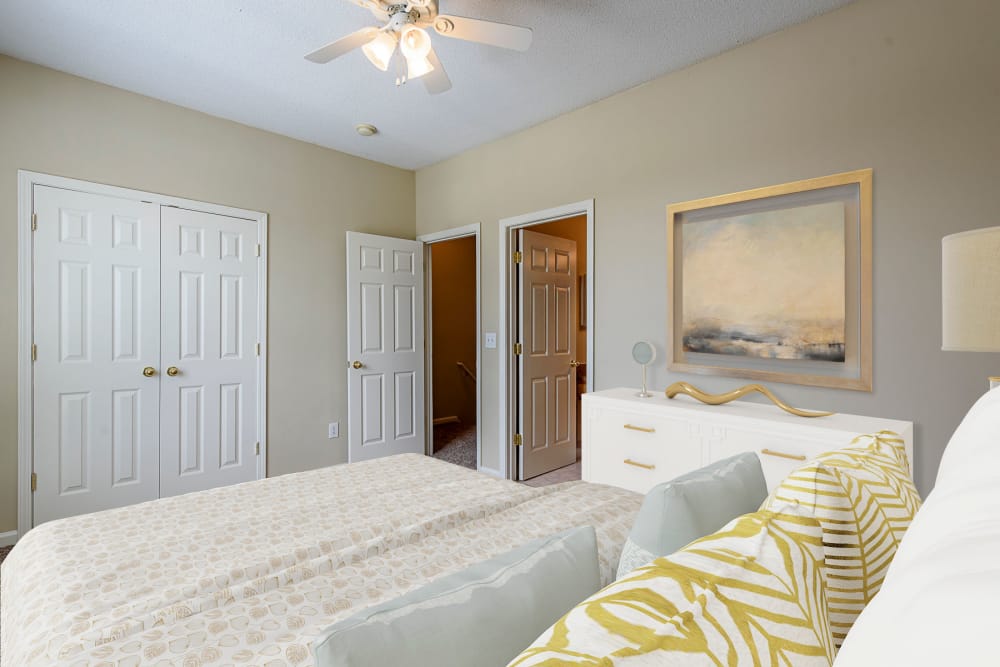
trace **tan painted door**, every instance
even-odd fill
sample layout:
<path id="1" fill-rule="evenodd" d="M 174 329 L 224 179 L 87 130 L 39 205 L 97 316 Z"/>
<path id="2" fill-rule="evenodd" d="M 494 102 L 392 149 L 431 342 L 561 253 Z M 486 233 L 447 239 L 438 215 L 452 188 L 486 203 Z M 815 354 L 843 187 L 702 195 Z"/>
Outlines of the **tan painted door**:
<path id="1" fill-rule="evenodd" d="M 415 241 L 351 232 L 347 232 L 348 418 L 348 460 L 354 462 L 398 454 L 425 452 L 424 365 L 423 244 Z"/>
<path id="2" fill-rule="evenodd" d="M 164 497 L 253 480 L 257 478 L 257 343 L 259 259 L 256 254 L 258 228 L 256 221 L 172 207 L 162 207 L 161 280 L 163 318 L 162 341 L 160 475 L 160 497 Z"/>
<path id="3" fill-rule="evenodd" d="M 33 498 L 33 524 L 150 500 L 158 497 L 158 478 L 160 311 L 159 266 L 160 259 L 159 206 L 147 203 L 36 185 L 33 192 L 37 229 L 34 234 L 33 323 L 37 359 L 33 366 L 33 469 L 37 475 L 37 489 Z"/>
<path id="4" fill-rule="evenodd" d="M 519 479 L 528 479 L 575 462 L 577 435 L 576 367 L 577 277 L 577 250 L 575 241 L 550 236 L 521 229 L 518 233 L 518 245 L 523 257 L 519 266 L 519 338 L 521 353 L 518 357 L 519 383 L 519 432 L 522 438 L 519 459 Z"/>

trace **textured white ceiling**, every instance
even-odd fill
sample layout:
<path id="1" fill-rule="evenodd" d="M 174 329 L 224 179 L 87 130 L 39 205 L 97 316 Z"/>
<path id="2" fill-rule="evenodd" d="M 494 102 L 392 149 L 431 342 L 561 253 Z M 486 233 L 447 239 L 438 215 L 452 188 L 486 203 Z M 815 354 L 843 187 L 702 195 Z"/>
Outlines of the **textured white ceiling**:
<path id="1" fill-rule="evenodd" d="M 530 126 L 850 2 L 840 0 L 441 0 L 441 12 L 529 26 L 534 29 L 534 44 L 526 54 L 440 37 L 432 32 L 435 47 L 455 86 L 447 93 L 430 97 L 418 80 L 397 89 L 392 74 L 375 70 L 359 50 L 323 66 L 304 61 L 303 54 L 375 21 L 369 12 L 343 0 L 3 0 L 0 4 L 0 52 L 22 59 L 249 125 L 404 168 L 420 168 Z M 359 121 L 378 125 L 381 134 L 365 140 L 352 129 Z"/>

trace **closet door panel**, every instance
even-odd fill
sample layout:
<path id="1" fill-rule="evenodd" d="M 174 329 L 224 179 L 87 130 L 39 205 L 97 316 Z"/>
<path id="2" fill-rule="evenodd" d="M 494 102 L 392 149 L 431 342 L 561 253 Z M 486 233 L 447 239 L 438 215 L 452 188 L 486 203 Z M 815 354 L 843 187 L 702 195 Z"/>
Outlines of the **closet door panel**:
<path id="1" fill-rule="evenodd" d="M 255 253 L 257 226 L 254 221 L 164 206 L 162 210 L 162 236 L 163 362 L 165 369 L 176 368 L 176 374 L 163 376 L 160 468 L 161 495 L 167 496 L 256 479 L 257 407 L 257 296 L 258 260 Z"/>
<path id="2" fill-rule="evenodd" d="M 33 524 L 153 499 L 158 496 L 159 376 L 146 377 L 144 368 L 159 369 L 160 335 L 159 266 L 160 251 L 159 207 L 146 203 L 38 185 L 32 189 L 37 228 L 33 236 L 33 337 L 38 356 L 33 366 L 33 463 L 38 485 L 33 498 Z"/>

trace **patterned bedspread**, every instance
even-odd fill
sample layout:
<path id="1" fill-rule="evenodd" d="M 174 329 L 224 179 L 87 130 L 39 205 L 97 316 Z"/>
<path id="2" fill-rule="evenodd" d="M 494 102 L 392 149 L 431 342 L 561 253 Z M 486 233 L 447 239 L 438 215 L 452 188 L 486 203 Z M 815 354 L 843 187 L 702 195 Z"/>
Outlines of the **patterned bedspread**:
<path id="1" fill-rule="evenodd" d="M 0 663 L 5 667 L 40 665 L 269 665 L 313 665 L 309 644 L 329 623 L 535 538 L 580 525 L 593 525 L 598 535 L 602 578 L 611 582 L 620 551 L 643 498 L 625 490 L 579 482 L 533 489 L 418 455 L 405 455 L 272 478 L 43 524 L 24 537 L 4 562 L 0 574 Z"/>

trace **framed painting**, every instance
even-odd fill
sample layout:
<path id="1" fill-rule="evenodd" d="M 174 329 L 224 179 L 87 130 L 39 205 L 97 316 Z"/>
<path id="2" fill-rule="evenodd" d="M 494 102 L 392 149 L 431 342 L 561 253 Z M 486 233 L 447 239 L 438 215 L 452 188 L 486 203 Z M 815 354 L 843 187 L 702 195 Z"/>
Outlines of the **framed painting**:
<path id="1" fill-rule="evenodd" d="M 670 205 L 668 209 L 668 293 L 670 297 L 668 332 L 669 370 L 866 391 L 872 389 L 872 170 L 868 169 Z"/>

